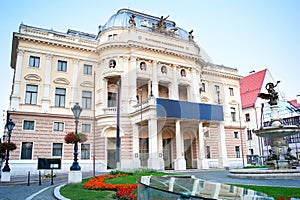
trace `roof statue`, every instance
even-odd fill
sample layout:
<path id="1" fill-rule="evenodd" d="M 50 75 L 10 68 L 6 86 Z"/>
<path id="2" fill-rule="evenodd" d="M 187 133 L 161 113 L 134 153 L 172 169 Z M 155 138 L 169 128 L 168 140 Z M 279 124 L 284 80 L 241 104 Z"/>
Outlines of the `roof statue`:
<path id="1" fill-rule="evenodd" d="M 135 16 L 133 13 L 130 17 L 129 21 L 130 27 L 135 27 L 136 25 L 135 18 L 134 20 Z"/>
<path id="2" fill-rule="evenodd" d="M 192 36 L 193 31 L 192 29 L 189 33 L 189 37 L 188 35 L 189 39 L 189 41 L 193 41 L 194 37 L 193 34 Z"/>
<path id="3" fill-rule="evenodd" d="M 275 86 L 274 84 L 270 82 L 266 84 L 265 88 L 267 89 L 268 93 L 269 94 L 263 93 L 259 93 L 258 96 L 259 97 L 263 99 L 267 99 L 269 100 L 269 104 L 272 106 L 273 105 L 277 105 L 278 96 L 278 92 L 276 92 L 274 88 L 279 84 L 277 83 L 281 83 L 278 80 Z"/>

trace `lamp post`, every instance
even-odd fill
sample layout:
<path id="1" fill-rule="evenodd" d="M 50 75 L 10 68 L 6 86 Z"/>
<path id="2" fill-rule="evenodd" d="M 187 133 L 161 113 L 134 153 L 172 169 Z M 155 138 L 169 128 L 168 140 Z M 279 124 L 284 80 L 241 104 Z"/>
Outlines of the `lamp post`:
<path id="1" fill-rule="evenodd" d="M 82 111 L 82 109 L 77 102 L 72 109 L 71 107 L 71 109 L 75 118 L 75 134 L 77 134 L 78 128 L 78 122 L 79 122 L 78 120 L 80 115 Z M 78 142 L 75 142 L 74 147 L 74 161 L 71 167 L 70 166 L 70 170 L 80 170 L 81 168 L 78 163 L 78 158 L 77 160 L 78 152 Z"/>
<path id="2" fill-rule="evenodd" d="M 11 133 L 15 125 L 15 124 L 10 118 L 9 120 L 5 126 L 5 127 L 8 131 L 8 143 L 10 143 L 10 141 Z M 5 172 L 10 172 L 11 169 L 10 168 L 8 163 L 9 159 L 9 151 L 7 148 L 5 160 L 5 165 L 2 171 Z"/>

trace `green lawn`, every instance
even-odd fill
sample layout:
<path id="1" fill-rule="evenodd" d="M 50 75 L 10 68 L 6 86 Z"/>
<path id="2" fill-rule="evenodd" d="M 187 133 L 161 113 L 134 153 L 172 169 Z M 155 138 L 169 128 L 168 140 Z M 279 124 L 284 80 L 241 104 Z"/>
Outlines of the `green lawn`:
<path id="1" fill-rule="evenodd" d="M 60 191 L 61 195 L 67 198 L 74 200 L 97 200 L 101 199 L 106 200 L 112 200 L 115 193 L 115 191 L 111 191 L 95 190 L 88 190 L 83 188 L 84 183 L 88 181 L 88 179 L 83 179 L 83 182 L 79 184 L 70 184 L 66 185 L 60 189 Z"/>
<path id="2" fill-rule="evenodd" d="M 300 188 L 284 187 L 266 186 L 259 186 L 247 185 L 233 184 L 236 186 L 242 187 L 258 191 L 266 194 L 270 196 L 274 197 L 274 199 L 278 199 L 279 197 L 283 197 L 286 199 L 289 197 L 300 198 Z"/>
<path id="3" fill-rule="evenodd" d="M 115 194 L 115 191 L 91 190 L 84 189 L 83 186 L 88 179 L 83 179 L 83 182 L 79 184 L 72 184 L 66 185 L 60 189 L 61 195 L 72 200 L 94 200 L 98 199 L 109 200 L 113 199 L 113 195 Z M 246 188 L 258 191 L 264 193 L 277 199 L 280 197 L 284 197 L 286 199 L 290 197 L 300 198 L 300 188 L 280 187 L 263 186 L 241 185 L 235 185 L 237 186 Z M 118 184 L 123 184 L 127 183 L 132 184 L 136 183 L 137 178 L 143 176 L 147 176 L 151 175 L 156 176 L 162 176 L 167 174 L 162 172 L 149 172 L 145 171 L 145 172 L 132 173 L 130 176 L 120 177 L 112 179 L 105 180 L 106 183 Z"/>

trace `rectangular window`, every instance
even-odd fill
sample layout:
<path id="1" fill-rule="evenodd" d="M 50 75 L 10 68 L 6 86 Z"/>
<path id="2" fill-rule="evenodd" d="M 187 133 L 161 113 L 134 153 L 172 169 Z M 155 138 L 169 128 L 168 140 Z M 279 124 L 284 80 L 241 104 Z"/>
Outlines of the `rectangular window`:
<path id="1" fill-rule="evenodd" d="M 41 57 L 31 56 L 30 55 L 29 61 L 29 65 L 30 67 L 34 67 L 39 68 L 40 58 Z"/>
<path id="2" fill-rule="evenodd" d="M 81 144 L 81 159 L 90 159 L 90 144 Z"/>
<path id="3" fill-rule="evenodd" d="M 85 109 L 91 109 L 92 99 L 92 92 L 88 91 L 82 91 L 82 108 Z"/>
<path id="4" fill-rule="evenodd" d="M 55 106 L 58 107 L 65 107 L 65 101 L 66 93 L 66 89 L 60 88 L 56 88 L 55 93 Z"/>
<path id="5" fill-rule="evenodd" d="M 251 114 L 247 113 L 245 115 L 246 122 L 249 122 L 250 120 L 250 115 Z"/>
<path id="6" fill-rule="evenodd" d="M 249 129 L 247 129 L 247 136 L 248 140 L 252 140 L 252 131 Z"/>
<path id="7" fill-rule="evenodd" d="M 23 130 L 34 130 L 34 124 L 35 122 L 34 121 L 24 120 L 23 125 Z"/>
<path id="8" fill-rule="evenodd" d="M 83 73 L 87 75 L 92 75 L 92 71 L 93 69 L 92 65 L 90 65 L 84 64 Z"/>
<path id="9" fill-rule="evenodd" d="M 60 71 L 66 72 L 67 70 L 67 61 L 58 60 L 57 66 L 57 70 Z"/>
<path id="10" fill-rule="evenodd" d="M 211 158 L 210 146 L 206 146 L 206 158 L 209 158 L 207 159 Z"/>
<path id="11" fill-rule="evenodd" d="M 205 83 L 202 83 L 201 86 L 201 92 L 205 92 L 206 90 Z"/>
<path id="12" fill-rule="evenodd" d="M 232 121 L 236 121 L 236 112 L 234 107 L 229 108 L 231 109 L 231 115 Z"/>
<path id="13" fill-rule="evenodd" d="M 234 92 L 233 88 L 229 88 L 229 92 L 230 96 L 234 96 Z"/>
<path id="14" fill-rule="evenodd" d="M 33 142 L 22 142 L 21 153 L 21 159 L 32 159 L 32 154 Z"/>
<path id="15" fill-rule="evenodd" d="M 86 133 L 90 133 L 91 131 L 91 124 L 82 124 L 82 132 Z"/>
<path id="16" fill-rule="evenodd" d="M 63 144 L 61 143 L 53 143 L 52 156 L 62 156 L 62 152 Z"/>
<path id="17" fill-rule="evenodd" d="M 25 100 L 25 104 L 27 104 L 36 105 L 37 103 L 37 98 L 38 86 L 34 85 L 32 85 L 28 84 L 27 86 L 26 84 L 26 91 Z"/>
<path id="18" fill-rule="evenodd" d="M 236 158 L 240 158 L 240 147 L 239 146 L 235 146 Z"/>
<path id="19" fill-rule="evenodd" d="M 234 132 L 234 138 L 238 139 L 239 137 L 238 136 L 238 132 Z"/>
<path id="20" fill-rule="evenodd" d="M 116 107 L 116 99 L 117 93 L 108 92 L 108 107 Z"/>
<path id="21" fill-rule="evenodd" d="M 57 131 L 61 132 L 64 131 L 64 123 L 62 122 L 54 122 L 53 131 Z"/>

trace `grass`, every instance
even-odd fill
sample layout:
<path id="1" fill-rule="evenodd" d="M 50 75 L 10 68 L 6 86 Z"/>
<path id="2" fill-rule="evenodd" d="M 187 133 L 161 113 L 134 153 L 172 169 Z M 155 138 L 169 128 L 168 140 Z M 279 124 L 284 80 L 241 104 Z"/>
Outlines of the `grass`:
<path id="1" fill-rule="evenodd" d="M 280 198 L 281 197 L 285 198 L 286 199 L 290 197 L 299 198 L 300 198 L 300 188 L 285 187 L 265 186 L 244 185 L 239 184 L 233 184 L 236 186 L 250 189 L 258 191 L 266 194 L 273 197 L 275 200 Z M 232 183 L 231 185 L 233 185 Z"/>
<path id="2" fill-rule="evenodd" d="M 112 200 L 115 193 L 115 191 L 101 190 L 92 190 L 84 189 L 83 187 L 84 183 L 88 181 L 89 179 L 88 177 L 87 179 L 83 179 L 82 183 L 76 184 L 70 184 L 66 185 L 60 189 L 60 191 L 61 195 L 72 200 L 100 200 L 98 199 L 105 200 Z M 124 183 L 132 184 L 136 183 L 137 178 L 141 177 L 142 176 L 147 176 L 151 175 L 156 176 L 161 176 L 166 175 L 166 173 L 160 172 L 156 172 L 152 170 L 142 169 L 144 170 L 132 171 L 126 172 L 126 174 L 130 174 L 130 176 L 122 177 L 120 177 L 112 179 L 105 180 L 106 183 L 117 184 L 126 184 Z M 112 174 L 124 173 L 125 172 L 119 171 L 113 171 Z"/>
<path id="3" fill-rule="evenodd" d="M 83 179 L 82 183 L 76 184 L 70 184 L 66 185 L 60 189 L 60 191 L 61 195 L 67 198 L 74 200 L 97 200 L 101 199 L 106 200 L 112 200 L 115 193 L 115 191 L 111 191 L 105 190 L 107 191 L 99 190 L 88 190 L 83 188 L 84 183 L 88 181 L 89 179 L 90 178 L 86 179 Z"/>
<path id="4" fill-rule="evenodd" d="M 65 197 L 74 200 L 94 200 L 98 199 L 105 200 L 110 200 L 114 197 L 115 191 L 102 190 L 89 190 L 83 188 L 84 183 L 90 179 L 83 179 L 82 183 L 76 184 L 72 184 L 66 185 L 60 189 L 60 193 Z M 289 197 L 300 198 L 300 188 L 282 187 L 262 186 L 246 185 L 234 184 L 230 184 L 237 186 L 246 188 L 258 191 L 266 194 L 270 196 L 274 197 L 275 200 L 281 197 L 286 199 Z M 166 173 L 161 172 L 157 172 L 149 170 L 142 170 L 140 171 L 125 172 L 130 176 L 121 177 L 110 179 L 105 180 L 106 183 L 117 184 L 123 184 L 127 183 L 132 184 L 136 183 L 137 178 L 143 176 L 147 176 L 151 175 L 156 176 L 161 176 L 166 175 Z M 121 171 L 114 171 L 111 173 L 115 174 L 120 173 L 125 173 Z"/>

